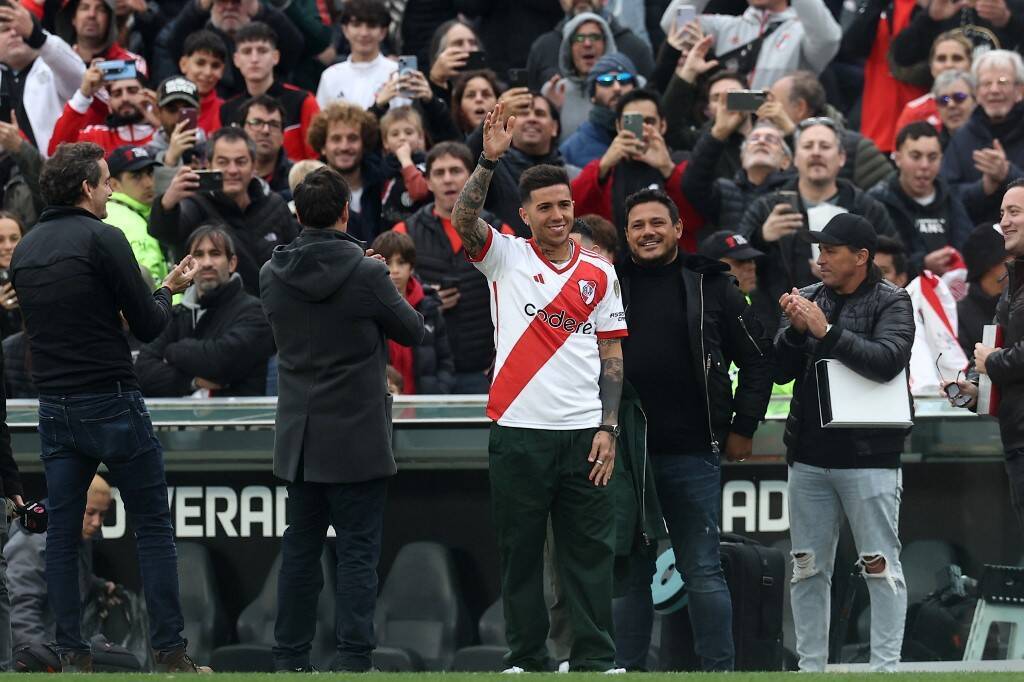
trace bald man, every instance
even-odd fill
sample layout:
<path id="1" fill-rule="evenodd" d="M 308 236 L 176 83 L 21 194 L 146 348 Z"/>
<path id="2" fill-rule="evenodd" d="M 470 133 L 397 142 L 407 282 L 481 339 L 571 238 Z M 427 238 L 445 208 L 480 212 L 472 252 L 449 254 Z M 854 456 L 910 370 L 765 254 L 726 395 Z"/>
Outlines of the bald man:
<path id="1" fill-rule="evenodd" d="M 11 604 L 11 622 L 17 625 L 12 628 L 13 648 L 31 642 L 53 642 L 55 638 L 55 620 L 49 605 L 45 572 L 46 533 L 37 534 L 27 533 L 17 520 L 11 526 L 11 537 L 3 551 L 8 565 L 7 573 Z M 103 478 L 96 474 L 88 490 L 86 506 L 82 524 L 82 541 L 79 547 L 79 569 L 80 591 L 84 603 L 101 592 L 113 592 L 115 584 L 94 575 L 92 571 L 92 539 L 99 537 L 104 518 L 112 502 L 112 490 Z"/>

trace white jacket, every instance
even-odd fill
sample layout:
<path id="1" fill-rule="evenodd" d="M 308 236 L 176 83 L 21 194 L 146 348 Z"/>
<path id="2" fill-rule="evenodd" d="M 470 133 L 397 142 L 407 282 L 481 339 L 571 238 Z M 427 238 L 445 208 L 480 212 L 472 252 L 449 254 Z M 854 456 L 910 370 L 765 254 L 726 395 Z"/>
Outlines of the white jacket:
<path id="1" fill-rule="evenodd" d="M 767 38 L 761 48 L 755 68 L 751 75 L 750 87 L 754 89 L 766 89 L 779 79 L 797 70 L 809 70 L 819 74 L 838 52 L 842 36 L 842 29 L 822 0 L 791 0 L 791 6 L 782 12 L 775 14 L 749 6 L 742 16 L 701 14 L 698 19 L 704 32 L 714 36 L 715 57 L 731 52 L 756 39 L 772 24 L 781 24 Z M 706 5 L 708 0 L 673 0 L 662 17 L 661 24 L 667 35 L 670 30 L 679 5 L 692 3 L 700 12 Z"/>
<path id="2" fill-rule="evenodd" d="M 60 117 L 66 103 L 70 100 L 81 84 L 86 68 L 84 62 L 65 41 L 56 35 L 45 32 L 47 37 L 29 71 L 23 90 L 23 105 L 28 117 L 40 153 L 45 157 L 56 121 Z"/>

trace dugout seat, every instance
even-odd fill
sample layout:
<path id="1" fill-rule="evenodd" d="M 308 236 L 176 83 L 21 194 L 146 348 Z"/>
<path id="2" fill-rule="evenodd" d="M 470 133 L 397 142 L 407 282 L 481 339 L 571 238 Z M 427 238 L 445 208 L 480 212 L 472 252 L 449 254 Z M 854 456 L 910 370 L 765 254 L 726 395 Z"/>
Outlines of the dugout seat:
<path id="1" fill-rule="evenodd" d="M 238 643 L 218 648 L 213 653 L 210 664 L 216 672 L 274 672 L 272 648 L 275 641 L 274 628 L 277 610 L 277 586 L 281 565 L 280 553 L 272 565 L 260 593 L 240 614 L 237 621 Z M 335 623 L 335 565 L 334 552 L 330 546 L 325 545 L 321 558 L 321 566 L 324 579 L 318 601 L 316 614 L 317 626 L 310 656 L 311 664 L 321 669 L 327 669 L 336 652 Z"/>
<path id="2" fill-rule="evenodd" d="M 413 542 L 402 547 L 395 558 L 377 603 L 375 626 L 379 644 L 373 655 L 373 666 L 382 671 L 446 670 L 457 649 L 471 640 L 468 617 L 459 589 L 452 556 L 446 548 L 435 542 Z"/>
<path id="3" fill-rule="evenodd" d="M 508 649 L 505 633 L 502 602 L 500 596 L 482 615 L 479 622 L 479 636 L 480 644 L 459 649 L 456 653 L 450 666 L 450 670 L 466 672 L 500 672 L 507 667 L 504 657 Z"/>
<path id="4" fill-rule="evenodd" d="M 182 635 L 188 642 L 189 653 L 193 660 L 205 665 L 209 660 L 214 648 L 227 640 L 227 624 L 221 599 L 216 583 L 212 560 L 208 549 L 199 543 L 183 541 L 177 543 L 178 576 L 181 607 L 185 625 Z"/>

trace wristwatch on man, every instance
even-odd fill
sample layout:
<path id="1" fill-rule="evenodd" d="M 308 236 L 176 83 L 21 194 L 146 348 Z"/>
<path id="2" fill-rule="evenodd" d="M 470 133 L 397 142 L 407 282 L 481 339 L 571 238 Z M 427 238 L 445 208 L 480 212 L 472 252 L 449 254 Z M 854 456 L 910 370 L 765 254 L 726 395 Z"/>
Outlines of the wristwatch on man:
<path id="1" fill-rule="evenodd" d="M 597 430 L 606 432 L 612 435 L 613 438 L 617 439 L 620 435 L 621 431 L 621 427 L 618 425 L 601 424 Z"/>

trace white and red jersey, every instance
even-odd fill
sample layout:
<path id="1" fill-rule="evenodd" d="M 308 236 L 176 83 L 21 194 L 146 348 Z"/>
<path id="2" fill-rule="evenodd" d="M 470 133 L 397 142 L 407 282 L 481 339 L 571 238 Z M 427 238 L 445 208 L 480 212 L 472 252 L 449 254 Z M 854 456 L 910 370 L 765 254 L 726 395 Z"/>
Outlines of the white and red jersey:
<path id="1" fill-rule="evenodd" d="M 597 339 L 626 337 L 627 329 L 615 267 L 601 257 L 573 244 L 569 262 L 557 266 L 545 258 L 533 241 L 502 234 L 490 229 L 482 253 L 473 263 L 487 277 L 491 290 L 491 315 L 495 330 L 496 362 L 486 415 L 502 426 L 556 430 L 572 430 L 599 426 L 602 416 L 599 388 L 600 362 Z"/>

